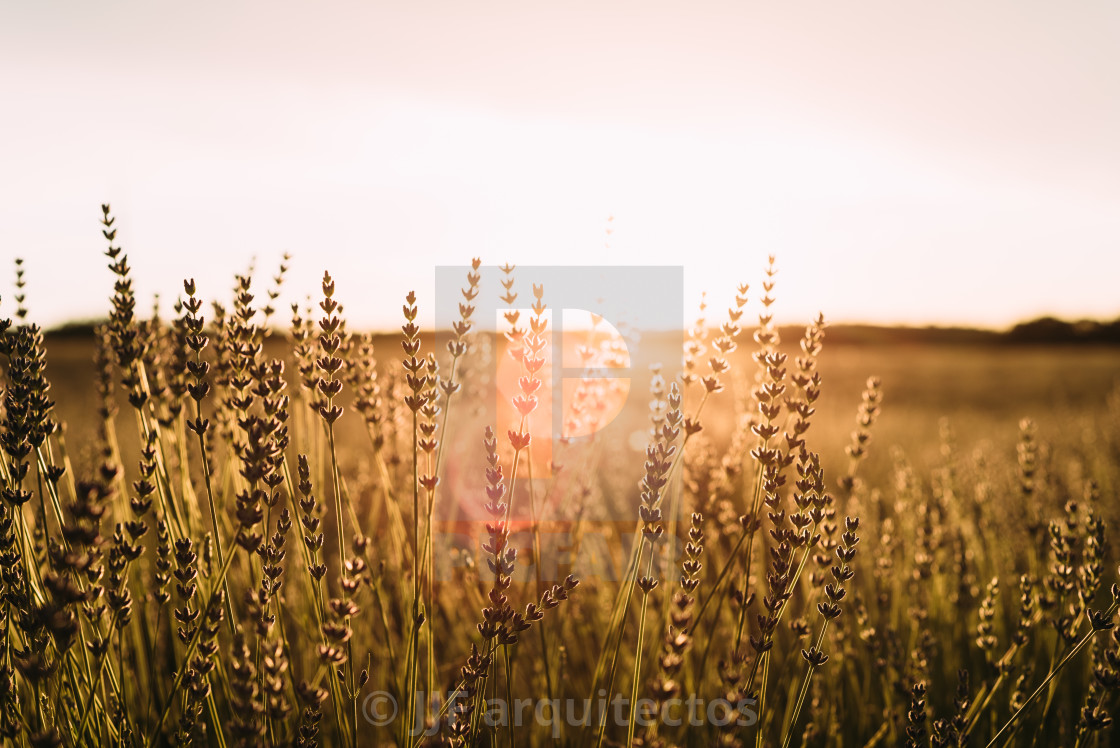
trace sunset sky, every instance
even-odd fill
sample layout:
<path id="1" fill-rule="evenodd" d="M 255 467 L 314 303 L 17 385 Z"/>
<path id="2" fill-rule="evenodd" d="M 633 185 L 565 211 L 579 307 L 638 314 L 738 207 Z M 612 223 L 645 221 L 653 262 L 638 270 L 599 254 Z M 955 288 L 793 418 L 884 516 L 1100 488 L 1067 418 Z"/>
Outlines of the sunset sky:
<path id="1" fill-rule="evenodd" d="M 0 10 L 0 296 L 0 314 L 11 314 L 11 259 L 26 257 L 32 315 L 45 325 L 102 314 L 113 287 L 97 225 L 100 202 L 111 201 L 142 300 L 159 291 L 169 300 L 192 275 L 204 296 L 225 295 L 253 256 L 269 275 L 285 249 L 294 254 L 289 300 L 313 292 L 324 267 L 338 276 L 338 294 L 356 325 L 397 325 L 402 295 L 414 286 L 423 306 L 434 289 L 434 268 L 480 257 L 488 264 L 684 264 L 687 301 L 706 289 L 721 306 L 739 280 L 757 285 L 768 253 L 779 257 L 778 318 L 801 322 L 821 310 L 834 321 L 1004 325 L 1034 315 L 1120 317 L 1120 2 L 658 2 L 420 2 L 391 3 L 5 3 Z"/>

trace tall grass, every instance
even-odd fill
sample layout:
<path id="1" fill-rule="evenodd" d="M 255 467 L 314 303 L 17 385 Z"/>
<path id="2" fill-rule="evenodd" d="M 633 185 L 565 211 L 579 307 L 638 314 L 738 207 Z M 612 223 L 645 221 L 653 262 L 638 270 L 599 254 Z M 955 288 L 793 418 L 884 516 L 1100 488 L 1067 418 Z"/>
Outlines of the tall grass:
<path id="1" fill-rule="evenodd" d="M 519 316 L 512 264 L 500 274 L 507 330 L 497 335 L 474 328 L 482 262 L 470 263 L 445 350 L 416 322 L 429 299 L 407 294 L 399 353 L 375 350 L 370 336 L 349 330 L 330 273 L 323 275 L 319 319 L 296 303 L 288 329 L 272 327 L 287 268 L 286 256 L 261 305 L 253 272 L 237 276 L 232 299 L 187 279 L 171 320 L 141 315 L 109 206 L 102 206 L 110 311 L 91 348 L 93 380 L 59 392 L 47 380 L 47 339 L 34 321 L 34 288 L 50 288 L 18 262 L 14 319 L 0 320 L 3 385 L 0 533 L 0 733 L 10 745 L 367 745 L 894 746 L 1111 745 L 1120 671 L 1115 550 L 1110 535 L 1120 480 L 1120 396 L 1078 429 L 1049 432 L 1026 419 L 1017 434 L 967 434 L 973 453 L 946 424 L 929 462 L 878 442 L 879 413 L 892 407 L 890 386 L 872 376 L 852 412 L 850 436 L 819 428 L 827 331 L 823 317 L 809 322 L 794 351 L 774 326 L 776 261 L 763 267 L 757 326 L 743 336 L 749 287 L 740 284 L 720 328 L 708 328 L 706 302 L 682 349 L 665 352 L 684 372 L 671 382 L 654 371 L 644 415 L 645 461 L 627 459 L 631 447 L 590 436 L 551 442 L 539 407 L 549 354 L 545 287 L 532 285 L 531 315 Z M 619 358 L 619 346 L 595 327 L 579 349 L 588 376 L 576 389 L 564 422 L 593 433 L 616 389 L 591 375 Z M 483 401 L 484 384 L 502 356 L 512 356 L 518 374 L 507 412 Z M 94 427 L 80 437 L 56 420 L 55 399 L 82 400 Z M 475 520 L 466 546 L 444 543 L 444 516 Z M 557 527 L 572 546 L 570 563 L 549 563 Z M 625 522 L 605 522 L 604 506 L 624 507 Z M 551 477 L 533 474 L 548 449 Z"/>

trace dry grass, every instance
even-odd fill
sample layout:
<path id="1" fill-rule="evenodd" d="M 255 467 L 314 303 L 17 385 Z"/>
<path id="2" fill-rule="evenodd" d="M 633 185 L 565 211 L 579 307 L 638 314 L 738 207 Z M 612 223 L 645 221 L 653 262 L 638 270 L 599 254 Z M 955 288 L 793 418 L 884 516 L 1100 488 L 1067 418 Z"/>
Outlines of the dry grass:
<path id="1" fill-rule="evenodd" d="M 2 323 L 4 382 L 0 586 L 6 645 L 0 661 L 0 729 L 12 745 L 619 745 L 894 746 L 1110 745 L 1120 674 L 1115 551 L 1110 541 L 1120 487 L 1120 353 L 1112 349 L 829 348 L 823 319 L 809 324 L 801 341 L 781 340 L 769 314 L 776 295 L 773 259 L 756 291 L 740 285 L 733 307 L 689 335 L 684 377 L 651 376 L 651 396 L 630 397 L 620 416 L 649 447 L 592 438 L 548 444 L 543 419 L 549 354 L 548 289 L 533 285 L 529 313 L 515 313 L 517 269 L 503 268 L 506 328 L 497 336 L 473 329 L 479 263 L 464 276 L 461 314 L 444 347 L 414 323 L 423 300 L 407 295 L 403 336 L 368 336 L 348 330 L 328 274 L 317 311 L 296 307 L 286 326 L 276 311 L 285 269 L 259 294 L 256 278 L 239 277 L 234 299 L 217 303 L 188 280 L 172 320 L 141 319 L 107 206 L 112 311 L 96 342 L 48 339 L 29 321 L 21 268 L 15 320 Z M 515 388 L 503 409 L 485 403 L 483 383 L 497 360 L 513 352 Z M 592 431 L 611 386 L 587 382 L 576 393 L 575 424 Z M 687 712 L 692 697 L 744 706 L 742 725 Z M 519 699 L 533 699 L 522 724 L 495 718 Z M 585 338 L 591 369 L 619 351 Z M 677 702 L 682 720 L 642 718 Z M 547 699 L 559 710 L 544 723 L 531 715 Z M 391 698 L 399 716 L 382 721 Z"/>

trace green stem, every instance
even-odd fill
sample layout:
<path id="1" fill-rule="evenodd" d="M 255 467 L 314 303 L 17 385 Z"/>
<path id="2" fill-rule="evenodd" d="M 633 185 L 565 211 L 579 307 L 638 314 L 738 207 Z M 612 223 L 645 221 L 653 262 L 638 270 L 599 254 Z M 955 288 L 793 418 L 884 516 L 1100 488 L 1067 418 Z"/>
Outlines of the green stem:
<path id="1" fill-rule="evenodd" d="M 220 592 L 212 587 L 207 603 L 200 613 L 200 618 L 203 623 L 198 626 L 184 654 L 182 662 L 169 694 L 166 705 L 160 717 L 154 726 L 145 743 L 146 748 L 152 748 L 161 728 L 169 713 L 188 669 L 189 661 L 194 655 L 201 638 L 202 633 L 205 628 L 205 620 Z M 216 587 L 223 583 L 229 571 L 232 560 L 236 554 L 230 553 L 219 572 Z M 242 530 L 238 530 L 233 539 L 234 544 L 240 539 Z"/>
<path id="2" fill-rule="evenodd" d="M 1043 681 L 1006 722 L 987 744 L 985 748 L 992 748 L 997 742 L 1016 722 L 1019 718 L 1032 703 L 1049 685 L 1060 671 L 1084 649 L 1098 632 L 1095 628 L 1087 633 L 1062 659 L 1048 674 Z M 1106 611 L 1105 616 L 1110 619 L 1116 613 L 1117 605 L 1115 601 Z"/>
<path id="3" fill-rule="evenodd" d="M 634 661 L 631 695 L 631 712 L 628 727 L 628 732 L 626 746 L 629 748 L 633 745 L 637 707 L 643 649 L 645 625 L 649 594 L 643 590 L 643 596 Z M 650 546 L 650 555 L 647 565 L 647 577 L 652 574 L 653 564 L 656 554 L 651 541 Z"/>

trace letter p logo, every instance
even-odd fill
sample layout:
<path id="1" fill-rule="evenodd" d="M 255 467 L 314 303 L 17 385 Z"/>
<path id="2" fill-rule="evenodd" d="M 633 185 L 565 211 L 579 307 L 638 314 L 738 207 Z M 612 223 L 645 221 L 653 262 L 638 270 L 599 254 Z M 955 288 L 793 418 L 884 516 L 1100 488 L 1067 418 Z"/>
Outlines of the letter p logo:
<path id="1" fill-rule="evenodd" d="M 629 475 L 635 486 L 642 473 L 646 433 L 649 427 L 650 384 L 656 370 L 664 381 L 672 381 L 680 373 L 684 340 L 683 268 L 676 266 L 481 266 L 468 352 L 461 357 L 455 376 L 461 386 L 452 396 L 441 395 L 441 407 L 451 409 L 444 447 L 443 496 L 462 490 L 479 491 L 485 461 L 480 452 L 483 427 L 491 425 L 503 446 L 502 463 L 509 472 L 516 453 L 518 472 L 513 514 L 517 518 L 528 503 L 520 500 L 522 480 L 537 482 L 542 496 L 583 469 Z M 453 337 L 469 267 L 440 267 L 436 271 L 437 355 L 447 359 L 446 343 Z M 609 510 L 603 519 L 631 519 L 637 516 L 633 506 Z M 593 465 L 582 460 L 592 444 L 610 460 Z M 563 513 L 565 506 L 547 508 Z"/>

